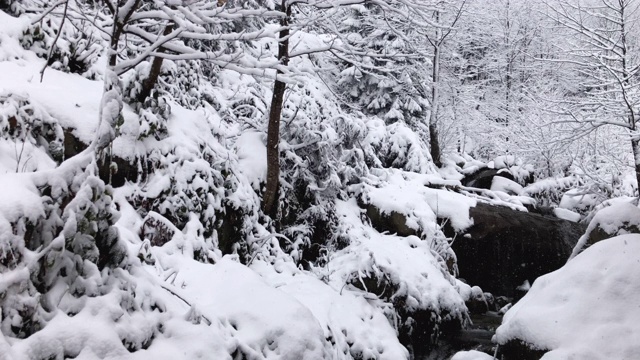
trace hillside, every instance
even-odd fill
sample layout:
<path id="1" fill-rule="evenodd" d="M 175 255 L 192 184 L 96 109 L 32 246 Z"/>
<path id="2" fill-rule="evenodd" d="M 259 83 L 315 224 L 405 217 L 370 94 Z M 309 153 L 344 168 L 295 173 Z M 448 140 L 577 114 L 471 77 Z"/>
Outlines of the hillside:
<path id="1" fill-rule="evenodd" d="M 613 326 L 610 316 L 637 296 L 635 281 L 637 252 L 632 251 L 614 274 L 615 285 L 597 287 L 599 272 L 589 273 L 590 284 L 577 282 L 574 294 L 559 302 L 543 291 L 572 283 L 581 269 L 609 264 L 601 258 L 608 248 L 624 254 L 626 242 L 638 241 L 632 234 L 586 248 L 606 238 L 637 231 L 637 186 L 629 143 L 622 130 L 601 130 L 603 146 L 590 153 L 591 133 L 567 146 L 564 138 L 547 145 L 523 118 L 533 118 L 532 99 L 520 99 L 522 111 L 500 110 L 490 98 L 496 83 L 464 79 L 460 73 L 475 56 L 463 55 L 464 36 L 448 44 L 442 29 L 470 29 L 481 24 L 455 17 L 473 10 L 453 1 L 435 10 L 425 3 L 331 4 L 309 2 L 310 12 L 286 3 L 179 1 L 54 1 L 0 2 L 0 360 L 91 359 L 453 359 L 483 360 L 504 346 L 504 360 L 522 356 L 518 343 L 541 358 L 561 359 L 580 354 L 602 360 L 613 353 L 631 360 L 640 354 L 632 339 L 616 341 L 615 352 L 591 352 L 588 343 L 571 343 L 563 333 L 545 335 L 547 324 L 535 318 L 538 311 L 562 319 L 570 333 L 584 312 L 560 310 L 559 305 L 601 307 L 589 326 Z M 409 25 L 435 31 L 445 51 L 442 81 L 424 77 L 437 61 L 413 43 L 420 32 Z M 477 317 L 505 314 L 505 321 L 489 345 Z M 605 305 L 586 299 L 591 288 L 601 294 L 622 294 Z M 439 137 L 435 143 L 432 117 L 439 120 Z M 423 19 L 434 11 L 443 15 L 432 23 Z M 589 237 L 599 225 L 605 231 L 595 240 Z M 495 118 L 515 114 L 508 126 Z M 605 148 L 626 141 L 617 154 Z M 640 321 L 623 323 L 634 334 Z M 485 97 L 472 99 L 477 89 L 488 89 Z M 637 311 L 627 311 L 629 319 L 637 319 Z"/>

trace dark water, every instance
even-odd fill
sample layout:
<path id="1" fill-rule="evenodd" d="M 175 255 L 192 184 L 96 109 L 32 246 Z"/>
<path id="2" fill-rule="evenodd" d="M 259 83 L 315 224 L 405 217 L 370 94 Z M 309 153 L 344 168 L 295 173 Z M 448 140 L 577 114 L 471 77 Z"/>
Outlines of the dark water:
<path id="1" fill-rule="evenodd" d="M 488 312 L 485 314 L 471 316 L 472 324 L 468 329 L 463 330 L 458 334 L 450 338 L 441 340 L 437 348 L 427 353 L 423 353 L 415 354 L 414 360 L 449 360 L 453 355 L 459 351 L 468 350 L 475 350 L 484 352 L 493 355 L 495 351 L 495 345 L 490 341 L 502 320 L 502 316 L 494 312 Z"/>

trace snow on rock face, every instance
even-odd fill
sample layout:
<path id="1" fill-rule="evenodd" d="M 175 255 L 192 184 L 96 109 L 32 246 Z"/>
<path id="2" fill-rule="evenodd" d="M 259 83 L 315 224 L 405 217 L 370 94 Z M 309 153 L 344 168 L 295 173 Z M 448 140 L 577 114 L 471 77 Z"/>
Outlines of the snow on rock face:
<path id="1" fill-rule="evenodd" d="M 236 141 L 235 147 L 241 171 L 248 179 L 254 189 L 259 189 L 261 183 L 263 183 L 266 179 L 267 169 L 266 146 L 263 140 L 263 134 L 255 131 L 250 131 L 242 134 Z"/>
<path id="2" fill-rule="evenodd" d="M 604 360 L 615 359 L 640 359 L 640 343 L 630 339 L 640 339 L 640 307 L 637 302 L 640 296 L 640 252 L 640 235 L 630 234 L 620 236 L 595 244 L 570 261 L 562 268 L 537 279 L 527 294 L 506 313 L 502 325 L 497 329 L 496 340 L 502 345 L 519 340 L 529 344 L 531 348 L 551 350 L 541 358 L 545 360 L 576 359 Z"/>
<path id="3" fill-rule="evenodd" d="M 345 202 L 340 200 L 336 205 L 337 214 L 343 228 L 343 237 L 350 239 L 350 244 L 332 257 L 327 267 L 333 272 L 329 275 L 331 287 L 340 288 L 348 284 L 352 290 L 359 289 L 380 296 L 386 301 L 393 302 L 400 316 L 406 319 L 422 312 L 433 313 L 432 324 L 422 323 L 415 324 L 415 336 L 421 336 L 422 345 L 434 329 L 427 329 L 434 326 L 436 332 L 440 322 L 450 321 L 462 323 L 466 316 L 467 310 L 460 292 L 467 289 L 459 289 L 453 277 L 446 272 L 447 265 L 432 251 L 429 241 L 424 241 L 414 236 L 404 237 L 383 234 L 362 223 L 361 212 L 354 198 Z"/>
<path id="4" fill-rule="evenodd" d="M 463 195 L 444 190 L 434 189 L 426 186 L 434 182 L 438 185 L 447 182 L 440 179 L 432 179 L 426 176 L 417 176 L 399 171 L 390 171 L 381 184 L 377 187 L 365 186 L 363 199 L 365 203 L 373 205 L 386 215 L 395 212 L 405 215 L 407 219 L 407 226 L 413 229 L 423 231 L 427 234 L 432 235 L 435 227 L 436 218 L 448 218 L 455 231 L 461 231 L 473 225 L 473 221 L 469 216 L 469 208 L 476 206 L 476 200 L 470 198 Z"/>
<path id="5" fill-rule="evenodd" d="M 318 322 L 310 311 L 294 298 L 268 285 L 252 270 L 226 257 L 221 260 L 215 265 L 204 264 L 178 255 L 166 256 L 159 254 L 160 265 L 165 269 L 173 269 L 178 272 L 172 282 L 176 287 L 175 292 L 180 294 L 209 319 L 218 319 L 234 328 L 234 337 L 238 343 L 238 351 L 250 359 L 313 360 L 328 359 L 328 345 L 325 341 L 324 333 Z"/>
<path id="6" fill-rule="evenodd" d="M 617 235 L 621 235 L 629 233 L 640 233 L 640 208 L 629 203 L 618 203 L 605 208 L 597 212 L 591 221 L 584 235 L 578 241 L 571 256 L 573 258 L 587 247 L 602 240 L 610 238 Z"/>
<path id="7" fill-rule="evenodd" d="M 521 195 L 523 192 L 523 187 L 519 184 L 514 181 L 508 179 L 504 177 L 498 176 L 494 176 L 492 182 L 490 190 L 493 191 L 500 191 L 508 194 L 515 195 Z"/>

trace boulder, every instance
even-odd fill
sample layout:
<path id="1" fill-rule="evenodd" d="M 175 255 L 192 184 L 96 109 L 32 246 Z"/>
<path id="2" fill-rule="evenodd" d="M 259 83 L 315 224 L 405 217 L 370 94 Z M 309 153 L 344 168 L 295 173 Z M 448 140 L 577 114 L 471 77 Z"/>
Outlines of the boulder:
<path id="1" fill-rule="evenodd" d="M 486 297 L 481 288 L 477 286 L 473 286 L 471 289 L 471 294 L 470 298 L 466 301 L 465 305 L 466 305 L 468 309 L 470 314 L 483 314 L 489 311 L 489 306 Z"/>
<path id="2" fill-rule="evenodd" d="M 514 210 L 510 208 L 480 203 L 470 209 L 470 214 L 475 224 L 458 234 L 454 234 L 452 229 L 447 229 L 448 236 L 455 237 L 452 247 L 457 256 L 459 273 L 470 284 L 480 286 L 482 289 L 498 296 L 503 295 L 513 298 L 516 294 L 516 288 L 526 281 L 532 282 L 539 276 L 555 270 L 564 265 L 579 237 L 584 233 L 585 227 L 581 224 L 556 218 Z"/>
<path id="3" fill-rule="evenodd" d="M 640 208 L 630 203 L 625 202 L 612 205 L 597 212 L 590 222 L 588 227 L 585 233 L 579 240 L 573 251 L 572 257 L 574 257 L 587 248 L 603 240 L 617 236 L 627 234 L 640 234 Z"/>
<path id="4" fill-rule="evenodd" d="M 360 206 L 364 208 L 368 217 L 370 220 L 373 227 L 381 232 L 387 232 L 394 233 L 400 236 L 416 236 L 420 237 L 421 233 L 421 230 L 411 228 L 408 224 L 407 217 L 406 215 L 395 211 L 385 213 L 374 205 L 361 203 Z"/>
<path id="5" fill-rule="evenodd" d="M 540 359 L 545 351 L 544 359 L 589 359 L 598 360 L 621 359 L 640 359 L 640 307 L 638 303 L 640 268 L 640 234 L 627 234 L 596 243 L 568 262 L 558 270 L 540 277 L 533 283 L 524 298 L 507 311 L 494 339 L 500 346 L 502 360 Z"/>

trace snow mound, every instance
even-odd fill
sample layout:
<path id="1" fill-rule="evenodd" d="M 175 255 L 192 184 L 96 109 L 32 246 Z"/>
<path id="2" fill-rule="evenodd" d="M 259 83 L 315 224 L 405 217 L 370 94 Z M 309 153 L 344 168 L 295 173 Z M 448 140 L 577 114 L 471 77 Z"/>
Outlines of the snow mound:
<path id="1" fill-rule="evenodd" d="M 493 191 L 500 191 L 508 194 L 515 195 L 521 195 L 523 192 L 523 187 L 519 184 L 511 180 L 501 176 L 494 176 L 492 182 L 490 190 Z"/>
<path id="2" fill-rule="evenodd" d="M 573 211 L 561 208 L 554 208 L 553 211 L 554 215 L 559 218 L 562 219 L 574 222 L 579 222 L 581 218 L 581 215 Z"/>
<path id="3" fill-rule="evenodd" d="M 407 224 L 410 228 L 424 232 L 429 236 L 433 236 L 437 218 L 448 218 L 455 231 L 462 231 L 472 225 L 473 221 L 469 215 L 469 208 L 476 206 L 476 200 L 450 191 L 436 189 L 427 187 L 429 185 L 450 185 L 447 181 L 426 176 L 417 176 L 402 172 L 392 170 L 385 174 L 381 183 L 375 186 L 365 185 L 363 191 L 363 201 L 376 207 L 384 214 L 389 214 L 394 211 L 407 216 Z"/>
<path id="4" fill-rule="evenodd" d="M 350 359 L 373 358 L 383 360 L 407 359 L 409 355 L 407 351 L 398 340 L 396 331 L 392 326 L 382 310 L 377 307 L 371 305 L 363 295 L 339 288 L 334 288 L 312 275 L 296 268 L 294 264 L 289 262 L 279 261 L 273 266 L 260 260 L 251 267 L 262 275 L 268 283 L 291 296 L 310 309 L 324 330 L 325 338 L 329 339 L 332 345 L 332 350 L 330 358 L 335 360 Z"/>
<path id="5" fill-rule="evenodd" d="M 294 360 L 301 359 L 328 359 L 328 345 L 325 341 L 324 332 L 311 312 L 294 298 L 268 285 L 252 270 L 226 257 L 214 265 L 200 263 L 179 255 L 165 256 L 158 254 L 159 266 L 165 271 L 169 270 L 176 273 L 171 278 L 171 289 L 197 308 L 207 319 L 217 319 L 233 328 L 234 337 L 238 342 L 238 350 L 245 358 Z"/>
<path id="6" fill-rule="evenodd" d="M 600 198 L 597 194 L 587 193 L 577 189 L 571 189 L 565 193 L 562 197 L 560 202 L 559 207 L 577 212 L 583 212 L 588 211 L 594 207 L 599 203 Z"/>
<path id="7" fill-rule="evenodd" d="M 495 338 L 500 345 L 513 340 L 521 340 L 538 349 L 551 350 L 543 356 L 542 360 L 579 359 L 640 359 L 640 343 L 629 339 L 640 339 L 640 308 L 637 303 L 640 296 L 640 248 L 640 235 L 631 234 L 620 236 L 595 244 L 573 259 L 560 269 L 537 279 L 527 294 L 506 313 L 502 324 L 497 330 Z"/>

